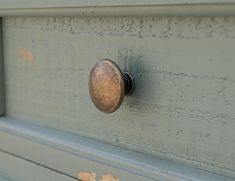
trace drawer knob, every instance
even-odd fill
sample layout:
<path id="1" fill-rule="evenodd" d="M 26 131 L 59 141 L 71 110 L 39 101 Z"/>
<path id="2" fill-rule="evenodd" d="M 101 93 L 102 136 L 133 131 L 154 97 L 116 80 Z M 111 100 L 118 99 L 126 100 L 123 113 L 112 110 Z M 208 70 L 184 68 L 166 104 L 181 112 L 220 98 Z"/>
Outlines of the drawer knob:
<path id="1" fill-rule="evenodd" d="M 111 60 L 105 59 L 104 59 L 99 61 L 99 62 L 95 64 L 91 71 L 89 79 L 89 88 L 90 96 L 95 106 L 101 111 L 105 113 L 111 113 L 117 110 L 120 106 L 123 101 L 124 96 L 128 94 L 128 96 L 132 94 L 134 90 L 134 80 L 130 72 L 125 71 L 121 71 L 118 65 Z"/>

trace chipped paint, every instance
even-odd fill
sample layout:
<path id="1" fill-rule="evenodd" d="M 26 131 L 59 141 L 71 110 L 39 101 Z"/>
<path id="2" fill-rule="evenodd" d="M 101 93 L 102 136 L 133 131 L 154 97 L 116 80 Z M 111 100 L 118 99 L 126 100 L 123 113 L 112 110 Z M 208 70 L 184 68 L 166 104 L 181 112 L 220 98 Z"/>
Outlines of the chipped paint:
<path id="1" fill-rule="evenodd" d="M 80 172 L 78 175 L 78 179 L 82 181 L 97 181 L 96 178 L 96 174 L 93 172 Z"/>
<path id="2" fill-rule="evenodd" d="M 35 64 L 35 60 L 33 56 L 32 52 L 25 48 L 20 48 L 19 50 L 19 54 L 21 58 L 22 59 L 28 62 L 31 62 L 34 66 Z"/>
<path id="3" fill-rule="evenodd" d="M 96 179 L 96 174 L 93 172 L 80 172 L 78 175 L 78 179 L 82 181 L 99 181 L 97 180 Z M 120 179 L 116 177 L 115 178 L 112 174 L 108 173 L 103 175 L 102 175 L 101 179 L 98 180 L 101 181 L 120 181 Z"/>
<path id="4" fill-rule="evenodd" d="M 32 52 L 31 52 L 25 48 L 20 48 L 19 51 L 20 57 L 25 60 L 28 61 L 32 61 L 33 59 L 33 57 Z"/>
<path id="5" fill-rule="evenodd" d="M 108 173 L 108 174 L 103 175 L 101 179 L 98 181 L 120 181 L 120 179 L 116 177 L 115 178 L 112 174 Z"/>

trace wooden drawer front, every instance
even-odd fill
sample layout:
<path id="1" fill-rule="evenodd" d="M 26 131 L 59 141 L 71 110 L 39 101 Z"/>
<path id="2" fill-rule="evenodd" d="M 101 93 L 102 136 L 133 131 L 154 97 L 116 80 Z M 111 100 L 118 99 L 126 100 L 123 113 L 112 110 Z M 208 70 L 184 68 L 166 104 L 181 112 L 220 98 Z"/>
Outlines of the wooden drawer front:
<path id="1" fill-rule="evenodd" d="M 235 63 L 234 59 L 235 55 L 235 17 L 95 17 L 7 17 L 3 19 L 5 84 L 6 88 L 6 112 L 9 116 L 92 138 L 141 152 L 189 164 L 235 177 L 235 136 L 234 132 L 235 124 L 235 76 L 234 71 Z M 133 95 L 125 99 L 121 107 L 117 112 L 108 115 L 100 112 L 94 107 L 90 100 L 88 88 L 88 79 L 91 68 L 99 59 L 109 58 L 115 61 L 122 69 L 126 69 L 132 72 L 136 81 L 136 89 Z"/>

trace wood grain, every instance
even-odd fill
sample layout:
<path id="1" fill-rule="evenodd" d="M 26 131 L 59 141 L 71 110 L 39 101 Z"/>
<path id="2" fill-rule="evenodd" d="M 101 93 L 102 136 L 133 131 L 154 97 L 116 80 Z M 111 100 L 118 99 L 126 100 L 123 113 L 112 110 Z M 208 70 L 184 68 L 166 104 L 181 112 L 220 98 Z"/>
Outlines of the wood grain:
<path id="1" fill-rule="evenodd" d="M 4 19 L 4 43 L 7 114 L 16 118 L 104 141 L 116 145 L 156 156 L 162 157 L 228 175 L 235 175 L 235 138 L 234 134 L 235 122 L 235 76 L 234 71 L 235 21 L 235 17 L 103 17 L 13 17 Z M 106 116 L 95 109 L 90 100 L 88 86 L 88 79 L 91 68 L 101 58 L 109 58 L 115 60 L 121 68 L 131 71 L 136 81 L 136 89 L 134 94 L 124 100 L 123 104 L 117 112 Z M 31 51 L 37 66 L 22 59 L 19 54 L 21 47 Z"/>

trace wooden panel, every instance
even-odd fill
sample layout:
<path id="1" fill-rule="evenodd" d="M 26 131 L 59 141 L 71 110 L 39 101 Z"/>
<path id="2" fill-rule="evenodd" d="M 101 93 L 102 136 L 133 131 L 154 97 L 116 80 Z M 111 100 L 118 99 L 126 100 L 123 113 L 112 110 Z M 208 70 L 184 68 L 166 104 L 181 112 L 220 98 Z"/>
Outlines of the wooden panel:
<path id="1" fill-rule="evenodd" d="M 5 108 L 4 103 L 4 83 L 3 74 L 4 76 L 3 67 L 3 48 L 2 46 L 3 44 L 2 40 L 3 42 L 2 37 L 2 20 L 0 17 L 0 116 L 4 114 L 5 111 L 4 106 Z"/>
<path id="2" fill-rule="evenodd" d="M 26 161 L 22 159 L 15 157 L 3 152 L 0 152 L 0 163 L 1 161 L 0 168 L 0 174 L 5 176 L 6 178 L 10 178 L 9 181 L 31 181 L 33 180 L 38 181 L 47 180 L 66 181 L 73 181 L 78 180 L 67 176 L 63 174 L 50 170 L 39 165 L 31 162 Z M 1 176 L 0 179 L 1 181 Z M 9 179 L 5 180 L 6 181 Z"/>
<path id="3" fill-rule="evenodd" d="M 105 175 L 110 175 L 121 181 L 131 181 L 135 180 L 142 181 L 163 181 L 187 181 L 191 180 L 204 181 L 231 181 L 235 179 L 226 177 L 190 167 L 182 165 L 155 157 L 131 151 L 99 142 L 82 137 L 43 127 L 32 125 L 28 123 L 24 123 L 18 120 L 14 120 L 8 117 L 2 117 L 0 120 L 0 150 L 6 150 L 12 154 L 16 154 L 25 159 L 37 162 L 39 170 L 42 166 L 55 171 L 76 178 L 80 173 L 87 172 L 96 174 L 98 180 Z M 16 169 L 20 174 L 20 170 Z M 34 175 L 39 175 L 35 173 Z"/>
<path id="4" fill-rule="evenodd" d="M 80 17 L 33 18 L 4 18 L 4 43 L 7 114 L 13 117 L 93 138 L 123 147 L 149 154 L 189 164 L 228 175 L 235 175 L 235 138 L 234 134 L 235 122 L 235 77 L 234 73 L 235 61 L 235 51 L 231 48 L 235 46 L 235 17 L 204 18 L 156 17 Z M 136 90 L 133 96 L 126 98 L 119 111 L 109 115 L 101 113 L 91 103 L 88 91 L 88 78 L 91 68 L 101 58 L 109 58 L 114 60 L 123 68 L 130 70 L 136 79 Z"/>

